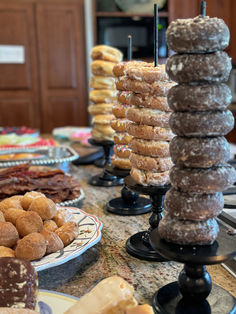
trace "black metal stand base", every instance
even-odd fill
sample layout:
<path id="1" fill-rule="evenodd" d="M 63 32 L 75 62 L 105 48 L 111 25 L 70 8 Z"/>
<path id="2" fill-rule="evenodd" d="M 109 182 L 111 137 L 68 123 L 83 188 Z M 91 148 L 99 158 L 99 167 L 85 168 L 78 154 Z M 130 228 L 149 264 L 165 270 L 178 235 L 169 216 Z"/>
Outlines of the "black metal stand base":
<path id="1" fill-rule="evenodd" d="M 151 208 L 150 200 L 146 198 L 140 197 L 139 197 L 135 203 L 131 204 L 127 204 L 122 197 L 118 197 L 118 198 L 113 199 L 106 204 L 106 209 L 107 211 L 117 215 L 131 216 L 144 214 L 150 212 Z"/>
<path id="2" fill-rule="evenodd" d="M 144 232 L 140 232 L 133 235 L 128 239 L 126 243 L 126 247 L 127 253 L 128 253 L 134 257 L 144 260 L 161 262 L 166 261 L 166 260 L 155 251 L 148 242 L 144 240 L 145 237 L 147 233 L 147 231 L 142 231 Z"/>
<path id="3" fill-rule="evenodd" d="M 94 176 L 90 178 L 89 183 L 90 185 L 97 186 L 107 187 L 118 186 L 123 185 L 124 181 L 124 179 L 115 177 L 116 176 L 111 176 L 107 174 L 105 172 L 99 175 Z"/>
<path id="4" fill-rule="evenodd" d="M 99 168 L 104 168 L 106 164 L 106 160 L 105 157 L 101 157 L 103 158 L 97 159 L 98 160 L 94 161 L 94 165 Z"/>
<path id="5" fill-rule="evenodd" d="M 155 313 L 166 314 L 224 314 L 229 313 L 231 314 L 236 313 L 236 307 L 235 298 L 229 293 L 222 288 L 217 285 L 213 285 L 210 295 L 205 300 L 201 301 L 197 301 L 189 300 L 187 297 L 185 300 L 180 292 L 178 282 L 173 282 L 158 290 L 153 296 L 152 303 Z"/>

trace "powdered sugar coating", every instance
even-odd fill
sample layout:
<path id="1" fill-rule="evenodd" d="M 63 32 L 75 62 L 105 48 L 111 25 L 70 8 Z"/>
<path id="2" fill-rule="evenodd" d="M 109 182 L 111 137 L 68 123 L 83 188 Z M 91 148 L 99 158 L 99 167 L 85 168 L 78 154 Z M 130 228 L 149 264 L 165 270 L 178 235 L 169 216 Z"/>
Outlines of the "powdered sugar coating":
<path id="1" fill-rule="evenodd" d="M 188 220 L 201 221 L 218 216 L 221 212 L 223 208 L 224 204 L 224 200 L 223 193 L 219 192 L 212 194 L 205 194 L 187 193 L 179 191 L 173 188 L 172 188 L 166 192 L 164 206 L 170 215 L 182 220 Z"/>
<path id="2" fill-rule="evenodd" d="M 222 82 L 227 81 L 232 67 L 231 60 L 225 52 L 221 51 L 219 51 L 209 54 L 188 54 L 174 55 L 168 58 L 166 64 L 166 69 L 167 73 L 172 80 L 179 83 L 207 82 L 214 82 L 218 83 Z"/>
<path id="3" fill-rule="evenodd" d="M 208 137 L 205 138 L 193 137 L 190 138 L 177 136 L 173 138 L 170 144 L 170 153 L 172 160 L 176 165 L 197 168 L 208 168 L 219 164 L 220 163 L 229 161 L 230 156 L 230 150 L 229 145 L 226 139 L 221 136 L 212 138 Z"/>
<path id="4" fill-rule="evenodd" d="M 179 19 L 172 21 L 167 30 L 166 35 L 167 44 L 169 48 L 179 53 L 201 53 L 212 52 L 225 49 L 228 46 L 230 37 L 229 29 L 223 20 L 215 17 L 211 18 L 208 16 L 202 17 L 201 15 L 190 19 Z"/>
<path id="5" fill-rule="evenodd" d="M 214 193 L 223 191 L 230 187 L 236 180 L 236 170 L 232 166 L 228 164 L 223 164 L 225 165 L 220 165 L 209 168 L 182 168 L 175 166 L 171 169 L 170 174 L 170 179 L 172 186 L 184 192 L 201 193 Z"/>
<path id="6" fill-rule="evenodd" d="M 169 91 L 167 96 L 168 104 L 172 110 L 177 111 L 195 111 L 218 110 L 225 110 L 227 106 L 231 103 L 232 98 L 230 88 L 226 84 L 220 83 L 222 84 L 209 84 L 193 85 L 183 84 L 172 87 Z"/>
<path id="7" fill-rule="evenodd" d="M 233 129 L 234 125 L 234 118 L 232 113 L 229 109 L 224 111 L 213 111 L 191 112 L 173 112 L 170 117 L 169 123 L 172 130 L 175 134 L 181 136 L 194 137 L 217 136 L 225 135 Z"/>

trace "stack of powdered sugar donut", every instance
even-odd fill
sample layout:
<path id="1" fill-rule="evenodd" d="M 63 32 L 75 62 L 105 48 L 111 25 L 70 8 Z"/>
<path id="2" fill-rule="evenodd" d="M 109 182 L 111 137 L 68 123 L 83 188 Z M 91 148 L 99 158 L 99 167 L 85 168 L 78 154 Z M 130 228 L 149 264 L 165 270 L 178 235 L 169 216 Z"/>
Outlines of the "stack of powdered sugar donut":
<path id="1" fill-rule="evenodd" d="M 165 70 L 165 66 L 161 65 L 154 67 L 152 63 L 132 62 L 126 69 L 125 76 L 120 77 L 116 83 L 117 89 L 121 90 L 130 91 L 129 97 L 129 103 L 133 105 L 127 109 L 126 116 L 129 121 L 126 127 L 127 133 L 133 137 L 129 145 L 132 151 L 130 155 L 131 167 L 131 176 L 138 184 L 145 185 L 162 185 L 169 182 L 169 170 L 172 165 L 169 153 L 169 142 L 172 138 L 173 134 L 169 127 L 169 122 L 170 110 L 168 106 L 166 97 L 168 90 L 175 84 L 169 80 Z"/>
<path id="2" fill-rule="evenodd" d="M 121 61 L 123 57 L 122 53 L 117 49 L 109 46 L 103 45 L 94 46 L 91 52 L 91 58 L 94 60 L 91 64 L 91 70 L 93 75 L 90 81 L 90 87 L 94 88 L 91 90 L 89 95 L 90 101 L 95 104 L 90 105 L 88 109 L 89 113 L 93 115 L 92 124 L 93 124 L 93 128 L 91 132 L 92 138 L 99 141 L 108 140 L 113 140 L 114 132 L 110 125 L 111 120 L 115 118 L 112 113 L 112 107 L 116 100 L 116 95 L 117 93 L 115 85 L 115 78 L 113 74 L 112 70 L 115 64 Z"/>
<path id="3" fill-rule="evenodd" d="M 167 59 L 166 70 L 170 78 L 179 84 L 168 92 L 168 103 L 173 112 L 170 118 L 170 127 L 176 135 L 170 143 L 170 154 L 175 166 L 171 169 L 170 176 L 172 187 L 167 193 L 165 199 L 165 207 L 167 213 L 159 225 L 159 235 L 167 241 L 183 244 L 199 245 L 212 244 L 217 236 L 219 228 L 215 218 L 223 209 L 224 201 L 222 192 L 236 181 L 235 169 L 226 163 L 229 158 L 229 145 L 224 136 L 234 127 L 234 119 L 232 113 L 226 109 L 231 100 L 231 94 L 229 88 L 223 82 L 227 80 L 231 69 L 231 61 L 227 54 L 222 51 L 229 44 L 229 30 L 222 19 L 198 16 L 192 19 L 179 19 L 171 23 L 166 34 L 168 47 L 178 53 Z"/>

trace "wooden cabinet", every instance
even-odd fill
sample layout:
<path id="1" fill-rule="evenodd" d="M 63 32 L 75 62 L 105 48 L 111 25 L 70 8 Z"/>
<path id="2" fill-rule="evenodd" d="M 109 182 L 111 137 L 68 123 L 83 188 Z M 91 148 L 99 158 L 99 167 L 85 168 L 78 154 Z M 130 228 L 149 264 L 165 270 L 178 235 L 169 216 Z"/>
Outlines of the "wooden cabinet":
<path id="1" fill-rule="evenodd" d="M 66 1 L 51 1 L 29 0 L 25 2 L 21 1 L 0 2 L 0 44 L 25 46 L 25 62 L 21 64 L 0 64 L 0 126 L 25 125 L 33 127 L 40 127 L 42 132 L 50 132 L 54 127 L 69 125 L 87 125 L 88 121 L 87 106 L 87 89 L 85 53 L 84 16 L 84 0 Z"/>

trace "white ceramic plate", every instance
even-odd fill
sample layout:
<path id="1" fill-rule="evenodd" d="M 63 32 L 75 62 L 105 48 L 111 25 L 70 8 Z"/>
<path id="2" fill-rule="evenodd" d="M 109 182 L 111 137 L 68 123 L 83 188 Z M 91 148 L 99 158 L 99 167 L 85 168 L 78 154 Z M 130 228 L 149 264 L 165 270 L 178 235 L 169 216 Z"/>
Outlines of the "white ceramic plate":
<path id="1" fill-rule="evenodd" d="M 54 291 L 43 290 L 39 290 L 37 303 L 36 310 L 37 311 L 41 313 L 39 314 L 62 314 L 67 310 L 75 303 L 78 301 L 78 298 L 65 294 L 56 292 Z"/>
<path id="2" fill-rule="evenodd" d="M 103 224 L 97 217 L 84 212 L 80 209 L 72 207 L 58 207 L 59 210 L 61 208 L 70 210 L 74 214 L 74 219 L 72 219 L 78 223 L 79 231 L 79 235 L 72 243 L 61 250 L 55 253 L 50 254 L 45 256 L 39 260 L 32 262 L 32 264 L 36 269 L 36 271 L 40 271 L 46 269 L 57 266 L 66 262 L 76 257 L 77 257 L 83 253 L 88 249 L 100 241 L 101 237 L 101 232 Z"/>

